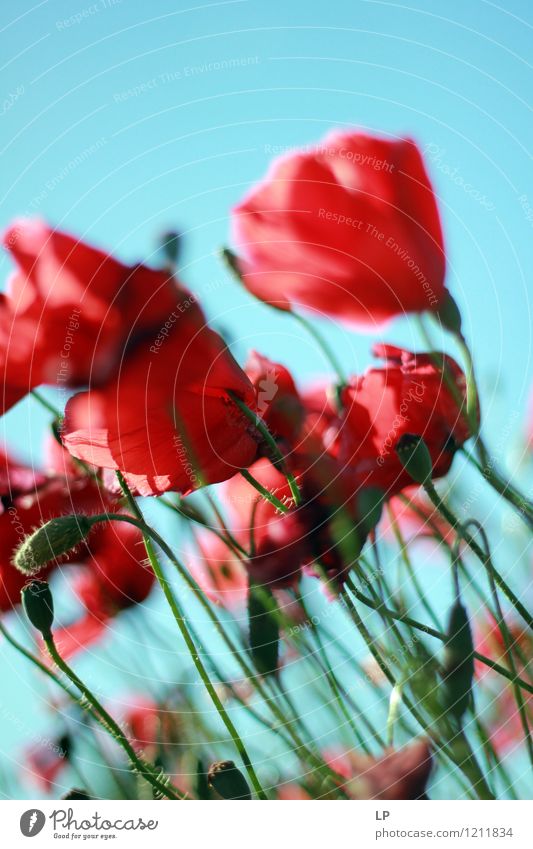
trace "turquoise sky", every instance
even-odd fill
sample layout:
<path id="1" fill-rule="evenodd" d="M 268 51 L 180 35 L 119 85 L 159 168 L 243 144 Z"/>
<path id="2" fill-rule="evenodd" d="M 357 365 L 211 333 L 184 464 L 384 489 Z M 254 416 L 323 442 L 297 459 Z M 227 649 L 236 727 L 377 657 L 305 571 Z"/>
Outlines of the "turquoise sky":
<path id="1" fill-rule="evenodd" d="M 1 225 L 20 213 L 38 214 L 131 260 L 151 258 L 161 229 L 178 226 L 184 234 L 183 279 L 202 295 L 209 315 L 235 339 L 235 352 L 243 358 L 250 345 L 289 363 L 301 377 L 325 370 L 325 362 L 294 323 L 255 303 L 228 278 L 214 252 L 227 238 L 229 208 L 265 170 L 275 149 L 316 141 L 332 127 L 356 126 L 379 132 L 413 135 L 425 149 L 442 208 L 449 259 L 448 283 L 461 305 L 486 393 L 485 403 L 496 433 L 510 420 L 518 422 L 531 383 L 531 268 L 533 264 L 533 174 L 530 151 L 532 68 L 530 64 L 533 12 L 527 0 L 507 0 L 504 8 L 489 2 L 375 2 L 367 0 L 321 4 L 235 0 L 194 5 L 163 0 L 150 4 L 125 0 L 23 2 L 2 7 L 0 35 L 3 56 L 1 134 Z M 349 369 L 361 369 L 368 361 L 369 338 L 329 328 L 330 336 Z M 7 433 L 28 452 L 27 411 L 22 407 L 7 417 Z M 401 321 L 384 330 L 388 338 L 414 346 L 420 345 L 413 326 Z M 2 257 L 0 280 L 8 274 L 8 260 Z"/>
<path id="2" fill-rule="evenodd" d="M 448 285 L 460 304 L 481 380 L 489 440 L 497 444 L 501 460 L 520 435 L 532 377 L 531 315 L 533 252 L 533 170 L 531 162 L 533 5 L 527 0 L 470 0 L 387 2 L 380 0 L 335 0 L 331 2 L 238 0 L 210 3 L 121 0 L 21 0 L 3 4 L 0 13 L 0 226 L 5 227 L 15 215 L 36 214 L 129 260 L 156 261 L 158 234 L 173 227 L 185 234 L 181 278 L 201 296 L 212 322 L 227 333 L 241 362 L 251 346 L 290 366 L 301 380 L 328 371 L 322 356 L 291 318 L 281 317 L 251 299 L 227 275 L 215 252 L 228 238 L 228 210 L 265 171 L 275 150 L 315 142 L 333 127 L 357 127 L 381 133 L 413 136 L 425 151 L 442 211 L 449 261 Z M 3 436 L 27 459 L 38 461 L 46 415 L 27 400 L 3 418 Z M 349 371 L 362 370 L 368 363 L 372 337 L 346 332 L 325 321 L 319 323 Z M 411 347 L 423 347 L 414 323 L 401 320 L 384 329 L 382 338 Z M 24 685 L 17 669 L 20 691 L 9 695 L 7 709 L 23 716 Z M 25 720 L 9 729 L 10 742 L 27 734 Z M 8 258 L 0 257 L 1 285 L 11 269 Z"/>

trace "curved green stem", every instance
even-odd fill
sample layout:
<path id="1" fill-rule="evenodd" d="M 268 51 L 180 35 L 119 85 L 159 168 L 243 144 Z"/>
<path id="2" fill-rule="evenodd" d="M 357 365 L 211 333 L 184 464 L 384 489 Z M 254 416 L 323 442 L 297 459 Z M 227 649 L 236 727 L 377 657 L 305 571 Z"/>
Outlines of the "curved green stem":
<path id="1" fill-rule="evenodd" d="M 92 692 L 61 657 L 55 644 L 52 634 L 43 637 L 46 647 L 52 659 L 56 665 L 80 691 L 88 702 L 99 716 L 107 730 L 124 750 L 135 769 L 161 795 L 171 799 L 178 799 L 182 798 L 171 786 L 168 778 L 162 780 L 158 770 L 138 755 L 120 727 L 102 705 Z"/>
<path id="2" fill-rule="evenodd" d="M 488 577 L 495 608 L 497 613 L 497 624 L 502 635 L 507 656 L 513 677 L 512 685 L 518 709 L 531 765 L 533 766 L 533 746 L 526 708 L 522 692 L 516 681 L 518 674 L 513 651 L 513 640 L 508 628 L 500 602 L 497 589 L 492 572 L 488 571 Z M 464 525 L 464 530 L 471 524 L 476 527 L 482 538 L 487 558 L 492 562 L 490 548 L 487 535 L 482 525 L 474 519 Z"/>
<path id="3" fill-rule="evenodd" d="M 343 369 L 338 359 L 330 345 L 322 335 L 310 321 L 300 314 L 291 311 L 290 315 L 301 324 L 314 340 L 335 372 L 341 385 L 346 385 L 347 380 Z"/>
<path id="4" fill-rule="evenodd" d="M 123 477 L 119 474 L 119 479 L 131 508 L 137 514 L 137 520 L 133 522 L 142 532 L 147 553 L 153 570 L 199 675 L 242 760 L 256 794 L 261 799 L 267 798 L 262 788 L 244 744 L 211 681 L 187 626 L 185 618 L 170 585 L 163 572 L 151 541 L 150 536 L 161 546 L 162 541 L 155 532 L 147 526 L 137 505 L 129 490 Z M 119 521 L 124 520 L 131 521 L 131 517 L 121 516 L 117 514 L 111 514 L 106 518 Z"/>
<path id="5" fill-rule="evenodd" d="M 424 485 L 424 489 L 434 505 L 445 519 L 464 540 L 484 566 L 488 574 L 492 576 L 495 582 L 506 596 L 516 610 L 533 631 L 533 618 L 493 565 L 491 560 L 468 532 L 464 530 L 462 525 L 459 520 L 440 497 L 431 481 Z"/>
<path id="6" fill-rule="evenodd" d="M 248 664 L 220 623 L 211 606 L 196 582 L 165 541 L 153 528 L 147 525 L 138 506 L 122 476 L 118 475 L 131 508 L 136 516 L 140 516 L 141 520 L 119 514 L 114 514 L 103 518 L 121 521 L 129 521 L 134 524 L 152 539 L 161 549 L 165 555 L 174 566 L 209 618 L 214 628 L 241 669 L 245 677 L 252 684 L 263 699 L 280 725 L 287 728 L 296 748 L 318 772 L 326 774 L 338 781 L 340 776 L 332 769 L 306 745 L 294 725 L 290 717 L 286 716 L 276 703 L 275 696 L 270 696 L 266 690 L 263 681 Z"/>
<path id="7" fill-rule="evenodd" d="M 495 470 L 495 466 L 484 445 L 482 440 L 478 440 L 478 452 L 482 445 L 483 456 L 480 462 L 462 447 L 461 451 L 463 455 L 477 470 L 490 485 L 515 508 L 529 528 L 533 528 L 533 506 L 516 488 L 512 483 L 503 479 L 500 473 Z"/>

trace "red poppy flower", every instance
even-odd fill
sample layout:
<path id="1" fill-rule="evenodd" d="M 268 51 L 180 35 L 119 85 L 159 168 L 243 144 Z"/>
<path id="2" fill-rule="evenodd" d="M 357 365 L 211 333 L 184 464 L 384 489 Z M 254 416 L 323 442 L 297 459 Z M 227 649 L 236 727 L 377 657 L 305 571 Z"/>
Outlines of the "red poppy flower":
<path id="1" fill-rule="evenodd" d="M 426 441 L 432 460 L 434 478 L 448 473 L 456 446 L 461 446 L 470 436 L 464 409 L 461 413 L 443 374 L 443 370 L 430 354 L 415 354 L 390 345 L 376 345 L 372 353 L 386 361 L 385 368 L 370 368 L 363 376 L 354 378 L 343 392 L 344 418 L 339 435 L 339 460 L 351 467 L 356 487 L 371 486 L 382 490 L 389 496 L 412 484 L 412 480 L 401 464 L 394 449 L 401 436 L 406 433 L 419 435 Z M 447 366 L 461 397 L 465 398 L 465 377 L 453 359 L 443 355 L 437 355 Z"/>
<path id="2" fill-rule="evenodd" d="M 177 304 L 176 289 L 166 272 L 153 270 L 141 265 L 129 267 L 101 251 L 63 232 L 54 230 L 41 221 L 22 219 L 14 222 L 4 235 L 4 245 L 16 262 L 16 270 L 9 283 L 7 293 L 0 298 L 0 371 L 3 387 L 2 411 L 6 410 L 39 384 L 48 383 L 64 388 L 101 384 L 113 373 L 125 350 L 147 332 L 153 332 L 162 325 Z"/>
<path id="3" fill-rule="evenodd" d="M 129 699 L 127 708 L 123 715 L 123 721 L 129 730 L 129 738 L 136 749 L 141 750 L 155 746 L 161 739 L 162 711 L 152 699 L 145 696 L 138 696 L 133 699 Z"/>
<path id="4" fill-rule="evenodd" d="M 62 434 L 63 444 L 72 455 L 99 467 L 123 471 L 131 488 L 140 495 L 158 494 L 171 490 L 187 493 L 204 484 L 224 480 L 253 461 L 257 452 L 256 431 L 228 395 L 233 392 L 250 407 L 255 406 L 255 393 L 248 379 L 232 357 L 220 336 L 207 327 L 202 311 L 192 296 L 184 293 L 183 307 L 163 336 L 161 345 L 157 344 L 158 337 L 146 340 L 127 356 L 120 370 L 104 387 L 76 395 L 68 401 Z"/>
<path id="5" fill-rule="evenodd" d="M 349 133 L 332 132 L 315 148 L 281 157 L 275 161 L 266 177 L 233 211 L 233 238 L 243 257 L 238 262 L 246 286 L 256 297 L 281 309 L 302 307 L 357 325 L 375 324 L 400 314 L 438 308 L 444 296 L 445 261 L 441 226 L 435 197 L 417 145 L 408 139 L 390 140 L 355 132 Z"/>
<path id="6" fill-rule="evenodd" d="M 244 606 L 247 598 L 248 590 L 248 575 L 242 560 L 230 550 L 224 541 L 208 531 L 201 531 L 196 536 L 196 547 L 189 552 L 186 561 L 191 574 L 208 598 L 227 609 L 238 609 Z"/>
<path id="7" fill-rule="evenodd" d="M 273 362 L 256 351 L 252 351 L 245 366 L 245 371 L 255 389 L 257 397 L 257 411 L 275 437 L 284 439 L 290 443 L 294 442 L 300 431 L 303 420 L 303 409 L 294 380 L 287 368 L 280 364 Z"/>
<path id="8" fill-rule="evenodd" d="M 420 739 L 399 750 L 388 749 L 378 758 L 357 753 L 353 751 L 339 755 L 329 754 L 327 761 L 332 768 L 346 779 L 346 783 L 341 786 L 352 799 L 413 800 L 424 796 L 432 765 L 432 757 L 427 741 Z"/>
<path id="9" fill-rule="evenodd" d="M 238 475 L 224 485 L 224 500 L 231 517 L 230 526 L 232 532 L 245 548 L 250 552 L 253 544 L 254 553 L 245 564 L 252 581 L 274 588 L 292 586 L 299 578 L 307 550 L 305 541 L 306 529 L 302 527 L 301 514 L 292 510 L 293 502 L 287 480 L 265 457 L 254 463 L 249 471 L 257 481 L 290 509 L 289 514 L 282 514 L 269 502 L 262 497 L 253 486 Z"/>
<path id="10" fill-rule="evenodd" d="M 40 742 L 30 747 L 25 754 L 26 768 L 34 779 L 45 793 L 50 793 L 59 776 L 68 766 L 71 743 L 69 737 L 65 735 L 53 743 Z"/>
<path id="11" fill-rule="evenodd" d="M 398 525 L 406 542 L 417 540 L 432 540 L 438 544 L 442 539 L 451 546 L 455 542 L 456 532 L 444 519 L 425 494 L 423 488 L 416 486 L 406 488 L 401 494 L 406 498 L 406 502 L 395 496 L 387 504 L 392 514 L 392 518 Z M 391 539 L 395 539 L 391 519 L 387 513 L 382 525 L 382 532 Z"/>

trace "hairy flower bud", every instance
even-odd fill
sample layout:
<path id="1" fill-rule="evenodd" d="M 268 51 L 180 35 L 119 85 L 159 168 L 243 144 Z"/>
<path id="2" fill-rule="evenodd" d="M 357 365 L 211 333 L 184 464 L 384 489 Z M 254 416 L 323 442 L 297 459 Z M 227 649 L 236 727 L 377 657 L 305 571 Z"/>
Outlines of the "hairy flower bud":
<path id="1" fill-rule="evenodd" d="M 35 574 L 49 562 L 69 552 L 82 542 L 87 536 L 95 521 L 82 514 L 74 514 L 52 519 L 40 527 L 32 534 L 24 539 L 16 551 L 13 560 L 15 567 L 24 574 L 31 575 Z"/>
<path id="2" fill-rule="evenodd" d="M 398 441 L 395 448 L 397 456 L 405 469 L 412 479 L 417 483 L 421 485 L 425 484 L 431 481 L 432 471 L 432 463 L 430 454 L 424 439 L 420 436 L 413 434 L 405 433 Z"/>
<path id="3" fill-rule="evenodd" d="M 54 608 L 52 595 L 47 582 L 38 580 L 33 580 L 24 587 L 21 592 L 22 604 L 24 610 L 29 620 L 34 627 L 42 633 L 45 639 L 51 635 L 51 629 L 54 618 Z"/>
<path id="4" fill-rule="evenodd" d="M 210 786 L 220 798 L 234 800 L 238 799 L 245 800 L 251 800 L 251 793 L 248 785 L 242 773 L 238 770 L 233 761 L 220 761 L 212 764 L 209 769 L 208 774 L 208 781 Z"/>

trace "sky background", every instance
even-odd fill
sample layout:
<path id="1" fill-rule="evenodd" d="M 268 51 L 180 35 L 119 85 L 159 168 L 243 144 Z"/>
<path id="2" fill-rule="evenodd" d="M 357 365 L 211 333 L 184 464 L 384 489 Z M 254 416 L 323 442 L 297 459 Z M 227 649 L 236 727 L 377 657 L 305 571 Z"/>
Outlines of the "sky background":
<path id="1" fill-rule="evenodd" d="M 500 5 L 482 0 L 402 3 L 377 0 L 334 0 L 324 3 L 248 0 L 212 3 L 119 0 L 3 3 L 0 15 L 0 224 L 3 228 L 17 215 L 37 215 L 129 261 L 157 262 L 158 234 L 171 227 L 183 232 L 182 281 L 198 293 L 215 325 L 227 332 L 242 363 L 251 346 L 291 367 L 301 381 L 328 371 L 322 356 L 296 323 L 255 302 L 228 277 L 216 253 L 228 240 L 229 209 L 266 170 L 276 149 L 312 144 L 333 128 L 360 128 L 394 137 L 409 135 L 424 149 L 442 212 L 448 258 L 447 284 L 460 305 L 481 381 L 489 440 L 500 441 L 501 459 L 512 462 L 512 449 L 519 439 L 532 376 L 531 317 L 533 250 L 533 172 L 530 149 L 532 72 L 533 6 L 526 0 L 508 0 Z M 38 462 L 46 415 L 27 400 L 3 418 L 3 435 L 22 457 Z M 360 371 L 370 363 L 369 347 L 376 338 L 348 332 L 324 320 L 319 323 L 349 371 Z M 414 322 L 399 320 L 383 330 L 383 338 L 411 347 L 422 347 Z M 8 277 L 10 262 L 0 257 L 0 284 Z M 15 693 L 10 711 L 21 708 Z"/>

